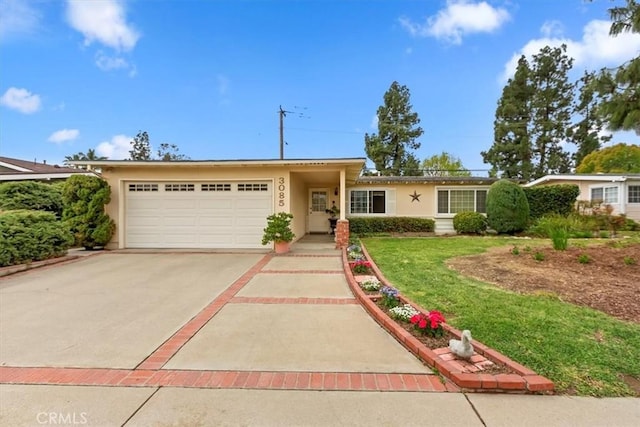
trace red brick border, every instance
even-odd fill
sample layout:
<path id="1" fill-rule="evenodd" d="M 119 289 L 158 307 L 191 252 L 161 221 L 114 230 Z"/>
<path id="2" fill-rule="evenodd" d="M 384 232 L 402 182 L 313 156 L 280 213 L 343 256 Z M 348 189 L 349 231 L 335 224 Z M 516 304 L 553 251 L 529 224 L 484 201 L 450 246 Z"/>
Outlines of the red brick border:
<path id="1" fill-rule="evenodd" d="M 0 370 L 0 383 L 7 384 L 97 386 L 171 387 L 236 389 L 338 390 L 343 391 L 401 391 L 434 392 L 459 391 L 444 384 L 438 376 L 430 374 L 338 372 L 256 371 L 229 371 L 171 370 L 133 369 L 54 368 L 9 367 L 2 366 Z"/>
<path id="2" fill-rule="evenodd" d="M 358 304 L 358 302 L 355 298 L 349 297 L 337 297 L 333 298 L 315 297 L 255 297 L 235 296 L 228 303 L 245 303 L 268 304 L 318 304 L 339 305 Z"/>
<path id="3" fill-rule="evenodd" d="M 378 307 L 369 295 L 365 294 L 356 281 L 350 267 L 346 249 L 343 249 L 343 267 L 349 285 L 355 296 L 376 321 L 409 350 L 429 365 L 435 368 L 444 376 L 463 389 L 469 391 L 489 391 L 543 393 L 551 393 L 554 389 L 553 382 L 481 343 L 474 340 L 475 352 L 492 362 L 505 365 L 517 374 L 501 375 L 484 374 L 480 371 L 473 372 L 458 361 L 451 360 L 446 351 L 440 353 L 428 348 L 399 325 Z M 383 285 L 392 286 L 379 269 L 368 253 L 366 249 L 362 244 L 363 255 L 371 262 L 371 269 Z M 461 338 L 461 332 L 447 324 L 443 324 L 445 330 L 457 337 Z M 420 307 L 405 297 L 400 295 L 401 302 L 409 304 L 424 312 Z"/>

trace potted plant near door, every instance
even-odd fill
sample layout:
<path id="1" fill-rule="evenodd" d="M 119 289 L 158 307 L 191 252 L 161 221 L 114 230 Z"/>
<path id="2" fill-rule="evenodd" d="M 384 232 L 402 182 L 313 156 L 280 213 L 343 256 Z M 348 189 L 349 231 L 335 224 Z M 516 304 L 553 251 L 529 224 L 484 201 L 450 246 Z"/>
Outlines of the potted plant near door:
<path id="1" fill-rule="evenodd" d="M 266 245 L 270 242 L 274 242 L 275 250 L 276 253 L 285 253 L 289 251 L 290 242 L 295 238 L 295 234 L 291 231 L 291 222 L 294 216 L 290 213 L 284 212 L 278 212 L 267 217 L 267 225 L 263 233 L 262 244 Z"/>

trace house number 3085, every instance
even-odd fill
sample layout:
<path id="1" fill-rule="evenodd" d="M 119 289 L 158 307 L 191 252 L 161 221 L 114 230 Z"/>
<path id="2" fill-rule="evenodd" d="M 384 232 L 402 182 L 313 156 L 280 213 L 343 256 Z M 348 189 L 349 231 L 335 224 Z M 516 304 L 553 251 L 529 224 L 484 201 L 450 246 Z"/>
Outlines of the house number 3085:
<path id="1" fill-rule="evenodd" d="M 282 207 L 285 206 L 285 178 L 283 177 L 279 177 L 278 180 L 278 206 Z"/>

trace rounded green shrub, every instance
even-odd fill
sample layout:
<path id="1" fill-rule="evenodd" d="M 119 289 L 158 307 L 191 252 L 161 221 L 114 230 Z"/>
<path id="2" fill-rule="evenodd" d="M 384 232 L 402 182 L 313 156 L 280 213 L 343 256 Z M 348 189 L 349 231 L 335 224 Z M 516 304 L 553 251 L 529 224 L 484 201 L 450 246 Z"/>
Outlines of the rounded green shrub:
<path id="1" fill-rule="evenodd" d="M 482 213 L 468 211 L 470 212 L 458 212 L 453 219 L 453 225 L 456 232 L 460 234 L 483 234 L 487 229 L 487 219 Z"/>
<path id="2" fill-rule="evenodd" d="M 529 205 L 523 189 L 517 184 L 508 180 L 503 179 L 492 184 L 487 195 L 486 206 L 487 204 L 487 218 L 489 227 L 500 233 L 513 234 L 524 230 L 527 228 L 529 220 Z"/>
<path id="3" fill-rule="evenodd" d="M 77 245 L 90 249 L 97 247 L 104 247 L 110 240 L 115 230 L 115 223 L 104 211 L 105 206 L 110 200 L 111 190 L 107 182 L 95 176 L 76 175 L 69 178 L 64 185 L 63 196 L 64 206 L 63 219 L 68 225 L 75 237 Z"/>

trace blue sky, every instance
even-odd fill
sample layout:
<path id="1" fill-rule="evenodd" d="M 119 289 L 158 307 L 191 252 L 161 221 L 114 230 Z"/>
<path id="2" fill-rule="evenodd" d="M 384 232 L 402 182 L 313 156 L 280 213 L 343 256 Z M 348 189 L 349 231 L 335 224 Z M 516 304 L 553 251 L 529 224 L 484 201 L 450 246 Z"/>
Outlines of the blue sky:
<path id="1" fill-rule="evenodd" d="M 619 65 L 640 52 L 640 34 L 609 38 L 607 9 L 623 0 L 485 0 L 371 1 L 363 0 L 214 1 L 205 0 L 0 0 L 0 155 L 60 164 L 65 156 L 92 148 L 115 160 L 128 155 L 128 143 L 139 130 L 148 131 L 153 147 L 165 142 L 178 145 L 181 152 L 195 159 L 277 158 L 279 154 L 278 106 L 290 112 L 285 119 L 285 158 L 364 157 L 364 132 L 376 132 L 375 113 L 393 80 L 409 87 L 412 103 L 424 130 L 418 155 L 421 160 L 445 150 L 461 158 L 467 169 L 488 169 L 479 152 L 492 146 L 495 105 L 520 53 L 535 54 L 542 46 L 566 43 L 575 62 L 572 78 L 581 75 L 583 70 Z M 632 133 L 618 133 L 611 142 L 639 143 L 640 137 Z"/>

